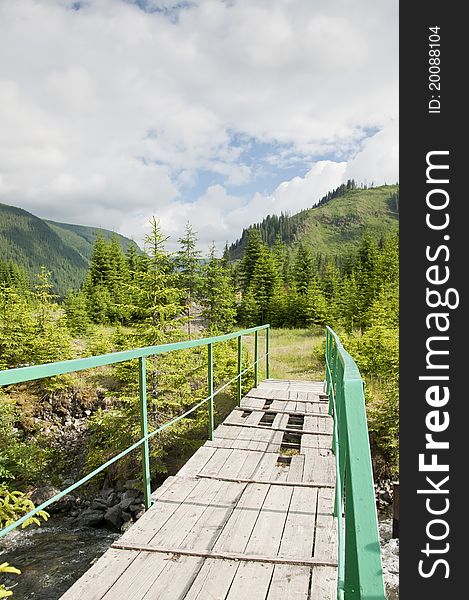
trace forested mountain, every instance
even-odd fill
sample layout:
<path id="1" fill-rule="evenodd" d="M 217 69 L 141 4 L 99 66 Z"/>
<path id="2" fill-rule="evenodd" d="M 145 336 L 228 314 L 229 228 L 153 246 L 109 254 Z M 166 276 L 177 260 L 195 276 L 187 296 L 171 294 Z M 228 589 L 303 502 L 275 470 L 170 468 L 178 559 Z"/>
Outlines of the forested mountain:
<path id="1" fill-rule="evenodd" d="M 232 244 L 229 249 L 230 259 L 240 259 L 246 246 L 249 230 L 256 229 L 260 232 L 262 240 L 271 248 L 278 238 L 287 246 L 294 246 L 301 242 L 314 253 L 333 258 L 348 256 L 357 246 L 365 230 L 376 239 L 380 239 L 384 234 L 397 230 L 399 215 L 399 185 L 388 185 L 367 189 L 357 187 L 353 179 L 345 183 L 323 197 L 316 206 L 293 215 L 269 215 L 261 222 L 243 230 L 241 238 Z"/>
<path id="2" fill-rule="evenodd" d="M 56 292 L 62 295 L 70 288 L 76 289 L 83 283 L 90 261 L 94 242 L 100 233 L 106 240 L 115 235 L 124 251 L 130 246 L 134 246 L 136 251 L 140 251 L 136 243 L 125 237 L 104 229 L 59 223 L 43 220 L 22 209 L 0 203 L 0 257 L 3 263 L 12 262 L 25 269 L 32 279 L 40 270 L 41 266 L 45 266 L 51 273 L 51 280 Z"/>

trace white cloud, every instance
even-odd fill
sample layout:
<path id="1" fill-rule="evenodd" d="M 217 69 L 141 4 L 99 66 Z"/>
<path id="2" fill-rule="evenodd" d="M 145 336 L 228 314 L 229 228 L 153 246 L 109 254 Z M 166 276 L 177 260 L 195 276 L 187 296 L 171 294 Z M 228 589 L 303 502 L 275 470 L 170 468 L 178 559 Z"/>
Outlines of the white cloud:
<path id="1" fill-rule="evenodd" d="M 241 228 L 271 212 L 295 211 L 310 205 L 348 176 L 367 181 L 396 180 L 396 143 L 392 133 L 397 113 L 397 5 L 395 1 L 356 0 L 352 5 L 342 0 L 277 0 L 235 0 L 228 2 L 209 0 L 177 4 L 168 0 L 147 0 L 147 13 L 128 0 L 86 0 L 77 12 L 69 0 L 18 0 L 0 3 L 0 201 L 20 206 L 45 217 L 113 228 L 140 239 L 150 215 L 160 215 L 177 238 L 187 218 L 194 220 L 204 242 L 237 238 Z M 285 159 L 283 144 L 288 147 L 288 162 L 313 165 L 308 173 L 301 172 L 270 194 L 254 193 L 255 176 L 262 168 L 243 159 L 244 146 L 233 144 L 233 135 L 272 146 L 270 163 L 280 165 Z M 222 183 L 200 191 L 198 198 L 184 196 L 203 170 L 222 178 Z M 379 131 L 366 142 L 366 131 Z M 249 194 L 239 187 L 248 185 L 253 184 Z"/>
<path id="2" fill-rule="evenodd" d="M 368 138 L 363 145 L 363 149 L 347 164 L 346 175 L 347 179 L 354 179 L 359 182 L 379 184 L 386 183 L 391 184 L 399 181 L 398 162 L 399 149 L 398 142 L 398 125 L 397 120 L 393 120 L 384 128 L 372 137 Z"/>

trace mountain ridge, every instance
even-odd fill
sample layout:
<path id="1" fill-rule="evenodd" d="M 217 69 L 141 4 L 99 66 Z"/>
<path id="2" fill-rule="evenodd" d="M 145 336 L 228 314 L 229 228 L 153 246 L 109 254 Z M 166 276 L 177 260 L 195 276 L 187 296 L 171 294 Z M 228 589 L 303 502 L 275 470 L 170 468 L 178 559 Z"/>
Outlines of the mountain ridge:
<path id="1" fill-rule="evenodd" d="M 0 257 L 3 262 L 13 262 L 25 269 L 32 284 L 42 265 L 51 272 L 51 281 L 57 294 L 63 295 L 70 289 L 77 289 L 82 284 L 90 262 L 94 240 L 100 233 L 107 239 L 115 235 L 125 251 L 131 244 L 138 252 L 142 252 L 135 242 L 117 233 L 105 229 L 57 222 L 40 218 L 26 210 L 15 206 L 0 203 Z"/>
<path id="2" fill-rule="evenodd" d="M 352 180 L 325 195 L 315 206 L 293 214 L 269 215 L 260 222 L 243 229 L 242 235 L 229 248 L 230 259 L 236 260 L 240 258 L 245 247 L 250 229 L 257 229 L 265 243 L 271 247 L 278 236 L 286 246 L 294 247 L 301 243 L 309 247 L 314 253 L 334 258 L 350 255 L 356 248 L 365 230 L 378 240 L 389 232 L 398 228 L 399 216 L 399 185 L 386 185 L 369 188 L 357 187 Z"/>

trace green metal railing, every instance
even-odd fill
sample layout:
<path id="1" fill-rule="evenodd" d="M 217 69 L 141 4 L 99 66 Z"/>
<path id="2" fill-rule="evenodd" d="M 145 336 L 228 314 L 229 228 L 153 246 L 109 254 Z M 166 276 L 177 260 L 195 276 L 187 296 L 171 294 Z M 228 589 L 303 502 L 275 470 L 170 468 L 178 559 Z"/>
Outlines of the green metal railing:
<path id="1" fill-rule="evenodd" d="M 65 361 L 0 371 L 0 387 L 89 369 L 123 362 L 138 358 L 140 416 L 141 424 L 141 438 L 137 441 L 90 473 L 26 514 L 10 525 L 0 530 L 1 538 L 19 526 L 32 516 L 89 481 L 108 467 L 140 446 L 142 451 L 142 463 L 145 509 L 149 508 L 151 504 L 149 449 L 149 440 L 157 434 L 191 414 L 203 405 L 208 402 L 209 423 L 208 424 L 209 438 L 213 440 L 214 424 L 214 397 L 232 384 L 237 381 L 237 402 L 240 403 L 242 395 L 242 376 L 254 367 L 254 383 L 257 387 L 259 380 L 259 362 L 265 358 L 266 377 L 269 377 L 269 331 L 270 325 L 266 324 L 261 326 L 213 337 L 141 348 L 86 358 Z M 208 396 L 185 412 L 150 432 L 148 428 L 146 379 L 146 357 L 197 347 L 207 346 L 208 369 L 207 378 Z M 213 372 L 213 344 L 238 338 L 238 348 L 237 375 L 214 391 Z M 254 362 L 242 371 L 242 337 L 254 333 Z M 265 354 L 259 358 L 259 333 L 265 329 Z"/>
<path id="2" fill-rule="evenodd" d="M 335 514 L 338 518 L 338 599 L 385 600 L 371 459 L 362 379 L 356 364 L 343 347 L 337 334 L 327 326 L 326 333 L 326 380 L 329 397 L 329 413 L 334 416 L 333 446 L 336 462 L 336 479 Z"/>

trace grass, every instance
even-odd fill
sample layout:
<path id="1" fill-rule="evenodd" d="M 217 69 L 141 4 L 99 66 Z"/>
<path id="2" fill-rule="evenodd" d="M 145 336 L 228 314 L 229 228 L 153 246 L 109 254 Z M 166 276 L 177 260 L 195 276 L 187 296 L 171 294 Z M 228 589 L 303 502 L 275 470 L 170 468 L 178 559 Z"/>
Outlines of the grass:
<path id="1" fill-rule="evenodd" d="M 270 329 L 270 349 L 269 353 L 270 361 L 270 378 L 276 379 L 324 381 L 324 365 L 316 355 L 324 340 L 324 334 L 322 330 L 302 329 Z M 264 355 L 264 335 L 259 335 L 259 356 Z M 249 336 L 246 340 L 246 346 L 253 352 L 254 336 Z M 261 359 L 259 371 L 261 379 L 265 377 L 265 363 Z"/>

